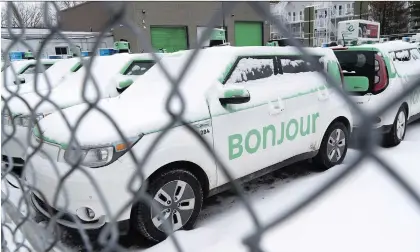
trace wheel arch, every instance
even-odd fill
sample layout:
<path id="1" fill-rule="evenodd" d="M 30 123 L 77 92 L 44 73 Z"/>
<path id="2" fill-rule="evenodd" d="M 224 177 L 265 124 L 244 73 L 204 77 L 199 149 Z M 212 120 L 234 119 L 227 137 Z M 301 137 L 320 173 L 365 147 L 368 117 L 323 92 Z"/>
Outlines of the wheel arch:
<path id="1" fill-rule="evenodd" d="M 181 161 L 176 161 L 166 164 L 162 166 L 151 174 L 147 179 L 148 181 L 152 180 L 161 174 L 174 168 L 179 168 L 184 169 L 190 172 L 197 177 L 197 179 L 201 182 L 204 197 L 207 197 L 208 193 L 209 193 L 210 185 L 209 179 L 205 171 L 198 165 L 190 161 L 179 160 Z"/>

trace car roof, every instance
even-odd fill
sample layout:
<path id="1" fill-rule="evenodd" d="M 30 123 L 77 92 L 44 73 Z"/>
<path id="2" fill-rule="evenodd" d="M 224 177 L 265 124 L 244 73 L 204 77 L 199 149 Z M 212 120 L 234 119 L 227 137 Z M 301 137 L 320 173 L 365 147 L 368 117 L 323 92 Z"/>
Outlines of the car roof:
<path id="1" fill-rule="evenodd" d="M 397 40 L 399 41 L 389 41 L 381 43 L 371 44 L 367 44 L 355 46 L 352 47 L 353 50 L 357 48 L 375 48 L 383 52 L 388 52 L 404 50 L 411 49 L 415 49 L 416 47 L 413 43 L 409 43 L 404 41 Z"/>

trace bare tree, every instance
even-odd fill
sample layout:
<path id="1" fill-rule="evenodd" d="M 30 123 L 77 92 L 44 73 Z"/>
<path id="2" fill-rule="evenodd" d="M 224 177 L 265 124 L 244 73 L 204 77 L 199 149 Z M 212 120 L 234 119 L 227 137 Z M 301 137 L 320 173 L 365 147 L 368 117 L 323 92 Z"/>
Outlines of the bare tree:
<path id="1" fill-rule="evenodd" d="M 73 7 L 82 3 L 86 1 L 59 1 L 57 2 L 56 2 L 59 7 L 61 10 Z"/>
<path id="2" fill-rule="evenodd" d="M 8 27 L 8 16 L 10 15 L 11 20 L 10 27 L 17 28 L 27 27 L 28 28 L 38 28 L 43 27 L 43 14 L 41 6 L 37 3 L 33 2 L 12 2 L 16 8 L 16 12 L 12 8 L 8 9 L 7 5 L 3 5 L 1 12 L 1 27 Z M 20 22 L 19 20 L 18 16 L 20 18 Z"/>
<path id="3" fill-rule="evenodd" d="M 409 11 L 408 6 L 406 2 L 394 1 L 371 1 L 370 4 L 370 9 L 371 15 L 373 19 L 381 23 L 380 29 L 381 29 L 380 33 L 384 35 L 403 33 L 408 31 L 409 15 Z"/>

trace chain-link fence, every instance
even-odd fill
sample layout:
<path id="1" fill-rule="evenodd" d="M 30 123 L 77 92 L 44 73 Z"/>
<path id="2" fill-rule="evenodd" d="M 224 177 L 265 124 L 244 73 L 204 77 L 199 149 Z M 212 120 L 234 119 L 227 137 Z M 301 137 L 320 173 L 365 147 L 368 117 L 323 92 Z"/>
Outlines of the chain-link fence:
<path id="1" fill-rule="evenodd" d="M 127 249 L 119 243 L 120 230 L 117 221 L 121 215 L 139 202 L 154 210 L 163 210 L 147 192 L 150 180 L 145 176 L 143 168 L 158 144 L 170 131 L 175 125 L 185 125 L 189 133 L 196 138 L 207 151 L 209 156 L 216 160 L 218 170 L 230 180 L 229 184 L 240 200 L 254 225 L 254 232 L 243 240 L 249 251 L 262 251 L 261 240 L 268 231 L 290 219 L 309 206 L 359 168 L 362 161 L 369 158 L 378 163 L 383 171 L 396 182 L 396 186 L 402 187 L 412 200 L 420 207 L 420 196 L 391 165 L 383 161 L 376 152 L 376 135 L 372 132 L 373 118 L 383 113 L 409 95 L 415 88 L 420 87 L 420 79 L 412 80 L 401 94 L 388 101 L 385 105 L 376 109 L 374 113 L 365 113 L 338 87 L 342 86 L 322 69 L 320 73 L 342 97 L 354 113 L 359 114 L 361 130 L 354 137 L 361 142 L 359 156 L 319 188 L 303 198 L 295 205 L 268 223 L 263 223 L 257 216 L 253 206 L 243 191 L 241 184 L 233 178 L 232 173 L 221 160 L 207 141 L 183 117 L 185 102 L 180 91 L 180 86 L 190 67 L 195 63 L 201 51 L 206 49 L 194 50 L 185 66 L 177 78 L 173 78 L 165 68 L 161 68 L 162 74 L 166 76 L 172 85 L 166 103 L 166 109 L 171 119 L 145 153 L 140 158 L 128 148 L 128 154 L 136 166 L 135 176 L 123 186 L 131 193 L 131 200 L 111 216 L 110 211 L 110 204 L 93 174 L 83 169 L 79 158 L 65 174 L 60 171 L 56 161 L 47 152 L 42 129 L 38 131 L 40 140 L 34 143 L 31 130 L 25 137 L 30 146 L 23 167 L 23 171 L 40 168 L 32 166 L 31 160 L 41 155 L 46 163 L 54 167 L 54 173 L 60 176 L 54 201 L 47 204 L 44 214 L 49 217 L 43 221 L 43 227 L 35 224 L 32 204 L 46 202 L 46 198 L 41 191 L 37 189 L 36 183 L 29 183 L 11 171 L 17 161 L 8 155 L 3 158 L 2 169 L 2 248 L 6 251 L 65 251 L 69 249 L 62 245 L 59 224 L 71 223 L 81 238 L 79 249 L 87 251 L 101 250 L 106 251 L 123 251 Z M 98 200 L 109 217 L 109 221 L 100 231 L 98 238 L 99 249 L 93 245 L 90 235 L 84 227 L 87 222 L 65 211 L 72 194 L 65 187 L 65 182 L 75 173 L 86 178 L 98 196 Z M 69 146 L 78 146 L 76 134 L 84 117 L 88 116 L 95 111 L 106 117 L 109 123 L 117 130 L 122 142 L 127 145 L 132 142 L 118 127 L 118 123 L 99 106 L 99 98 L 92 100 L 83 95 L 83 101 L 87 104 L 87 108 L 76 122 L 70 123 L 60 109 L 51 98 L 51 92 L 43 93 L 36 89 L 35 93 L 41 98 L 35 107 L 27 107 L 31 111 L 29 126 L 38 126 L 37 119 L 39 115 L 35 112 L 42 104 L 47 103 L 54 107 L 60 114 L 71 132 L 71 136 Z M 4 60 L 8 59 L 7 54 L 14 43 L 21 43 L 28 46 L 28 49 L 35 53 L 35 58 L 39 58 L 47 42 L 54 37 L 58 36 L 66 40 L 69 46 L 73 46 L 72 41 L 63 35 L 59 24 L 53 25 L 48 19 L 50 11 L 58 8 L 54 3 L 44 2 L 45 22 L 51 33 L 44 39 L 39 48 L 30 48 L 25 41 L 25 28 L 21 34 L 11 34 L 13 43 L 4 49 Z M 139 27 L 127 18 L 127 10 L 123 2 L 118 9 L 115 4 L 109 7 L 110 17 L 97 41 L 111 28 L 117 25 L 122 25 L 133 32 L 147 51 L 153 51 L 150 44 Z M 12 141 L 23 147 L 26 143 L 19 143 L 15 136 L 19 130 L 12 119 L 9 125 L 5 116 L 2 116 L 2 146 Z M 251 7 L 260 15 L 276 26 L 282 34 L 289 34 L 288 29 L 271 15 L 260 2 L 247 2 Z M 90 72 L 95 56 L 88 59 L 79 56 L 87 70 L 84 82 L 93 85 L 95 90 L 99 90 L 97 81 L 92 78 Z M 19 94 L 10 91 L 11 95 L 6 98 L 2 96 L 2 115 L 14 115 L 13 108 L 8 106 L 12 99 L 19 99 L 25 102 Z M 11 199 L 6 178 L 17 183 L 22 196 L 15 202 Z M 162 231 L 166 232 L 177 251 L 183 251 L 175 236 L 171 235 L 169 223 L 163 222 Z M 292 42 L 307 62 L 317 63 L 307 52 L 307 48 L 301 47 L 298 42 Z M 55 204 L 60 190 L 64 190 L 64 207 L 56 209 L 47 206 Z M 220 10 L 208 23 L 205 27 L 215 27 L 216 21 L 221 19 L 222 14 Z M 174 112 L 170 103 L 179 100 L 182 108 Z M 226 2 L 224 11 L 227 12 L 235 8 L 235 2 Z M 8 244 L 4 238 L 6 233 L 12 234 L 14 244 Z M 7 3 L 8 15 L 16 11 L 12 3 Z M 200 40 L 201 45 L 210 35 L 210 28 Z M 153 54 L 156 64 L 161 67 L 158 56 Z M 6 132 L 5 125 L 11 126 L 12 131 Z M 37 70 L 43 67 L 37 59 Z M 133 189 L 140 180 L 141 188 Z M 98 41 L 93 51 L 97 51 L 99 45 Z M 88 208 L 85 213 L 89 218 L 90 213 Z M 163 218 L 164 213 L 160 212 L 159 217 Z M 4 86 L 5 90 L 9 90 L 8 86 Z M 12 71 L 17 75 L 16 68 Z M 84 86 L 83 93 L 88 89 Z M 41 184 L 49 181 L 40 181 Z"/>

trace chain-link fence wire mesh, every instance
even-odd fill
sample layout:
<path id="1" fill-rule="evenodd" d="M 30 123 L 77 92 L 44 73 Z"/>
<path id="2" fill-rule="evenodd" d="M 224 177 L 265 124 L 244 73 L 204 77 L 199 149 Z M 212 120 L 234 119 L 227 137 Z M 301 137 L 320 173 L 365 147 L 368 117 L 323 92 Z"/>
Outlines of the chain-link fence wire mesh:
<path id="1" fill-rule="evenodd" d="M 6 251 L 52 251 L 52 249 L 66 250 L 61 243 L 57 221 L 65 215 L 68 203 L 68 192 L 63 183 L 76 171 L 83 173 L 95 189 L 106 215 L 110 217 L 110 221 L 100 232 L 98 239 L 102 251 L 125 251 L 126 249 L 118 243 L 119 233 L 117 219 L 123 212 L 140 202 L 158 210 L 163 210 L 146 192 L 149 183 L 142 170 L 157 145 L 173 126 L 180 124 L 185 125 L 189 132 L 197 138 L 217 164 L 218 168 L 230 181 L 230 185 L 241 201 L 254 226 L 254 231 L 243 240 L 250 251 L 262 251 L 260 240 L 271 229 L 294 217 L 303 209 L 312 204 L 348 176 L 358 169 L 362 161 L 369 158 L 377 162 L 385 173 L 389 176 L 420 206 L 420 196 L 391 165 L 380 159 L 375 151 L 378 137 L 372 130 L 373 123 L 372 119 L 398 104 L 416 88 L 420 86 L 420 79 L 412 80 L 403 92 L 372 113 L 363 112 L 339 87 L 341 86 L 322 69 L 317 69 L 330 85 L 347 103 L 350 108 L 359 116 L 361 124 L 359 134 L 355 136 L 361 142 L 359 156 L 327 182 L 268 223 L 263 224 L 259 219 L 252 205 L 243 192 L 242 186 L 236 181 L 213 149 L 192 126 L 188 124 L 184 118 L 185 102 L 180 92 L 179 88 L 190 66 L 195 64 L 201 50 L 194 50 L 178 77 L 174 78 L 159 62 L 157 55 L 153 54 L 156 64 L 171 84 L 171 90 L 166 101 L 166 110 L 172 119 L 155 140 L 145 155 L 139 159 L 130 149 L 127 153 L 136 165 L 136 174 L 126 186 L 133 198 L 123 206 L 117 214 L 111 215 L 107 198 L 99 188 L 98 183 L 92 175 L 80 167 L 80 158 L 65 175 L 60 175 L 54 160 L 43 149 L 44 141 L 32 142 L 32 131 L 25 137 L 29 146 L 23 170 L 30 169 L 32 156 L 42 153 L 54 169 L 55 175 L 61 177 L 53 202 L 47 202 L 45 196 L 37 189 L 36 185 L 30 185 L 11 172 L 14 161 L 11 157 L 7 157 L 7 165 L 2 167 L 2 184 L 6 184 L 6 176 L 15 178 L 22 193 L 17 206 L 12 205 L 8 187 L 2 187 L 2 210 L 7 216 L 2 216 L 2 248 Z M 31 127 L 38 126 L 36 110 L 44 103 L 50 103 L 61 116 L 71 133 L 70 147 L 81 148 L 75 136 L 82 120 L 95 110 L 100 112 L 116 129 L 122 141 L 128 144 L 128 139 L 117 126 L 116 121 L 97 105 L 100 99 L 99 94 L 94 101 L 85 95 L 89 79 L 98 94 L 99 88 L 96 81 L 91 75 L 90 70 L 96 57 L 85 59 L 78 55 L 82 63 L 87 69 L 81 96 L 88 107 L 73 126 L 67 120 L 60 108 L 50 97 L 52 91 L 42 94 L 36 85 L 39 78 L 35 78 L 35 93 L 42 98 L 37 105 L 32 107 L 17 93 L 4 86 L 5 90 L 10 91 L 11 95 L 5 98 L 2 94 L 2 146 L 9 142 L 15 142 L 23 148 L 27 143 L 20 143 L 15 137 L 17 126 L 11 123 L 12 132 L 7 132 L 5 128 L 4 115 L 12 115 L 12 109 L 8 105 L 11 99 L 19 99 L 27 105 L 31 112 Z M 142 46 L 147 51 L 153 52 L 151 45 L 144 33 L 127 15 L 127 3 L 107 3 L 110 17 L 108 21 L 103 27 L 93 51 L 97 51 L 102 36 L 114 26 L 122 25 L 131 30 L 139 40 Z M 52 2 L 43 2 L 44 22 L 51 32 L 37 48 L 32 48 L 25 42 L 25 29 L 19 34 L 14 34 L 9 29 L 12 43 L 4 49 L 6 64 L 8 60 L 7 54 L 15 43 L 20 43 L 36 54 L 35 58 L 39 59 L 49 40 L 57 36 L 66 40 L 70 47 L 74 47 L 74 43 L 61 32 L 60 22 L 53 24 L 49 19 L 51 10 L 58 11 L 57 5 Z M 53 206 L 57 203 L 59 193 L 63 195 L 65 207 L 57 211 L 49 210 L 50 217 L 45 227 L 41 228 L 37 225 L 33 225 L 31 206 L 31 195 L 35 191 L 42 200 Z M 275 25 L 278 31 L 291 37 L 286 26 L 270 14 L 262 2 L 247 2 L 262 17 Z M 81 246 L 86 251 L 95 251 L 87 232 L 83 229 L 81 220 L 72 215 L 66 215 L 70 218 L 81 237 Z M 300 46 L 296 40 L 291 40 L 292 45 L 297 47 L 304 59 L 317 66 L 315 58 L 311 57 L 305 48 Z M 164 221 L 164 229 L 177 251 L 183 251 L 176 237 L 171 234 L 169 225 Z M 215 27 L 218 20 L 222 18 L 222 9 L 211 18 L 206 27 Z M 11 13 L 18 13 L 12 2 L 8 2 L 7 7 L 8 24 L 10 24 Z M 16 245 L 7 244 L 4 238 L 5 231 L 11 234 Z M 236 2 L 226 2 L 224 12 L 227 13 L 235 8 Z M 198 44 L 203 45 L 206 39 L 210 37 L 212 29 L 208 28 Z M 175 111 L 170 103 L 178 99 L 182 107 Z M 43 67 L 37 59 L 37 71 Z M 141 185 L 140 189 L 135 186 L 140 180 Z M 17 70 L 12 67 L 13 73 L 17 76 Z M 21 18 L 17 15 L 19 23 L 23 23 Z M 18 237 L 23 232 L 24 239 Z M 10 224 L 10 218 L 15 225 Z M 4 75 L 3 82 L 7 79 Z M 42 140 L 42 128 L 40 132 Z M 51 83 L 47 81 L 51 88 Z"/>

